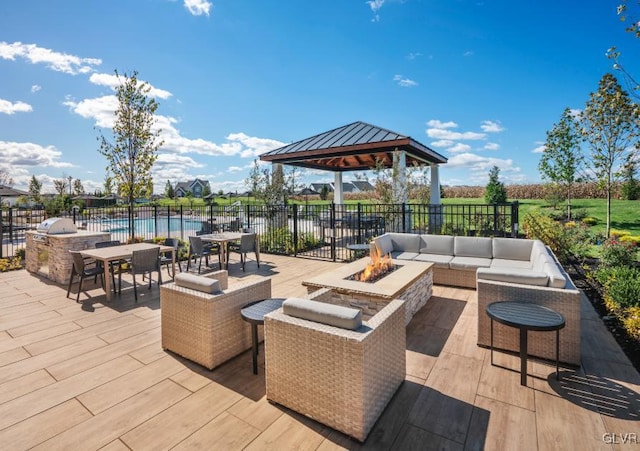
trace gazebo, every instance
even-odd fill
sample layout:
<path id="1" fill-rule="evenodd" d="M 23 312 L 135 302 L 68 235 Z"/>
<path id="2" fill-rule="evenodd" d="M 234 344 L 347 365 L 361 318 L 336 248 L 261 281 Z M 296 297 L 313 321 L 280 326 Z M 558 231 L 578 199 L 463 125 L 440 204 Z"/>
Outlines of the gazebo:
<path id="1" fill-rule="evenodd" d="M 402 186 L 406 178 L 405 171 L 408 164 L 429 165 L 431 174 L 430 204 L 440 205 L 439 172 L 439 165 L 447 162 L 446 158 L 431 149 L 408 136 L 366 123 L 358 121 L 296 142 L 270 151 L 261 155 L 260 160 L 278 164 L 283 164 L 334 172 L 335 184 L 334 203 L 343 204 L 342 174 L 347 171 L 370 170 L 380 164 L 387 168 L 393 167 L 394 158 L 398 159 L 400 174 L 397 181 Z"/>

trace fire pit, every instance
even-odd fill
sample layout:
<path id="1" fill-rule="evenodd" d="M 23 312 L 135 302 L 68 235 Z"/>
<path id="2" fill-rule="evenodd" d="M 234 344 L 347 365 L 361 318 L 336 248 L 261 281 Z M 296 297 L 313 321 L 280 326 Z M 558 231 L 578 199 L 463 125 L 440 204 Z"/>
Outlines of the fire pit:
<path id="1" fill-rule="evenodd" d="M 409 323 L 415 313 L 426 304 L 432 293 L 432 264 L 423 262 L 390 259 L 392 264 L 396 269 L 381 276 L 372 281 L 366 282 L 354 279 L 354 275 L 363 273 L 368 265 L 374 263 L 368 258 L 363 258 L 302 282 L 310 293 L 322 288 L 330 289 L 332 294 L 330 303 L 353 307 L 362 309 L 364 319 L 369 319 L 388 304 L 392 299 L 402 299 L 406 301 L 406 309 L 405 324 Z"/>
<path id="2" fill-rule="evenodd" d="M 378 256 L 376 248 L 373 248 L 371 256 L 371 262 L 366 265 L 364 269 L 348 277 L 347 280 L 353 280 L 362 282 L 373 283 L 399 268 L 399 265 L 394 264 L 390 254 L 387 254 L 383 256 Z"/>

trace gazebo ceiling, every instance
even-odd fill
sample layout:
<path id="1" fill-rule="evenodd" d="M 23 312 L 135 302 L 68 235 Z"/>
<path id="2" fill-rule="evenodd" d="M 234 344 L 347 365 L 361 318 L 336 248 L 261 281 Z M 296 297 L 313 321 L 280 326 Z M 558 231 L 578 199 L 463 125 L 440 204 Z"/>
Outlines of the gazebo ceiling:
<path id="1" fill-rule="evenodd" d="M 362 122 L 355 122 L 273 150 L 261 155 L 260 160 L 265 161 L 316 169 L 340 172 L 373 169 L 379 161 L 385 167 L 391 167 L 393 162 L 393 152 L 397 150 L 404 150 L 406 154 L 406 165 L 422 165 L 430 163 L 443 164 L 447 162 L 446 158 L 424 145 L 407 136 Z"/>

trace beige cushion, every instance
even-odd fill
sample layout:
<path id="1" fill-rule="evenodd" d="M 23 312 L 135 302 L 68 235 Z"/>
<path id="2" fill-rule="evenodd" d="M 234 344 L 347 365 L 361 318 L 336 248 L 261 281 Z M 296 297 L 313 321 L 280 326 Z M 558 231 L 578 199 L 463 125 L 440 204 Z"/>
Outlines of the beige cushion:
<path id="1" fill-rule="evenodd" d="M 394 250 L 391 238 L 388 234 L 384 234 L 375 238 L 374 241 L 378 251 L 382 255 L 390 253 Z"/>
<path id="2" fill-rule="evenodd" d="M 393 259 L 406 260 L 412 260 L 419 255 L 417 252 L 393 251 L 391 255 Z"/>
<path id="3" fill-rule="evenodd" d="M 358 309 L 340 306 L 306 299 L 296 298 L 288 298 L 283 303 L 283 312 L 287 315 L 312 321 L 345 329 L 356 330 L 362 325 L 361 311 Z"/>
<path id="4" fill-rule="evenodd" d="M 491 263 L 491 267 L 502 268 L 515 268 L 532 269 L 531 261 L 527 260 L 524 261 L 520 260 L 513 260 L 494 258 Z"/>
<path id="5" fill-rule="evenodd" d="M 454 256 L 454 236 L 438 235 L 432 235 L 424 234 L 420 236 L 420 244 L 419 253 L 424 253 Z"/>
<path id="6" fill-rule="evenodd" d="M 494 238 L 492 243 L 493 247 L 493 258 L 512 260 L 529 261 L 531 256 L 531 252 L 533 245 L 533 240 L 528 240 L 513 238 Z"/>
<path id="7" fill-rule="evenodd" d="M 418 253 L 419 249 L 420 238 L 418 234 L 398 233 L 387 233 L 390 237 L 394 251 L 398 251 L 411 252 Z"/>
<path id="8" fill-rule="evenodd" d="M 555 262 L 550 263 L 545 263 L 543 267 L 545 272 L 549 277 L 549 281 L 548 286 L 556 288 L 566 288 L 567 280 L 563 273 Z"/>
<path id="9" fill-rule="evenodd" d="M 185 273 L 181 273 L 175 276 L 175 285 L 210 294 L 222 291 L 221 290 L 219 280 L 193 274 Z"/>
<path id="10" fill-rule="evenodd" d="M 505 268 L 479 268 L 477 271 L 477 279 L 489 280 L 538 286 L 546 286 L 548 282 L 548 277 L 546 273 L 534 271 L 526 269 L 518 268 L 509 269 Z"/>
<path id="11" fill-rule="evenodd" d="M 456 236 L 454 239 L 454 256 L 467 257 L 493 258 L 492 243 L 492 239 L 484 237 L 468 237 Z"/>
<path id="12" fill-rule="evenodd" d="M 469 270 L 474 270 L 478 268 L 483 267 L 489 268 L 491 264 L 491 258 L 471 257 L 461 257 L 455 256 L 451 261 L 448 266 L 452 269 Z"/>
<path id="13" fill-rule="evenodd" d="M 451 255 L 441 255 L 437 254 L 419 253 L 414 259 L 414 261 L 418 261 L 425 262 L 434 263 L 434 266 L 444 268 L 449 268 L 449 264 L 454 257 Z"/>

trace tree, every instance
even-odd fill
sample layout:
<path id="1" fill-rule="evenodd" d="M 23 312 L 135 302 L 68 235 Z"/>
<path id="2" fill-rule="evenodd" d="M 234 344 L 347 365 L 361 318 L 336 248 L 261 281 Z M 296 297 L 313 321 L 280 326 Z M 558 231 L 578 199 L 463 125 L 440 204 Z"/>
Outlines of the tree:
<path id="1" fill-rule="evenodd" d="M 167 180 L 165 187 L 165 191 L 164 193 L 166 198 L 173 199 L 175 198 L 175 191 L 173 186 L 170 181 L 171 180 Z"/>
<path id="2" fill-rule="evenodd" d="M 571 220 L 571 209 L 572 189 L 575 183 L 579 181 L 578 172 L 582 165 L 583 161 L 580 145 L 582 136 L 571 111 L 568 107 L 564 110 L 559 122 L 553 125 L 552 131 L 547 131 L 546 145 L 541 157 L 538 167 L 543 179 L 551 181 L 560 187 L 566 199 L 567 213 L 567 218 Z"/>
<path id="3" fill-rule="evenodd" d="M 635 153 L 630 153 L 628 158 L 622 170 L 622 175 L 623 183 L 621 189 L 623 198 L 630 200 L 636 200 L 640 198 L 640 183 L 635 176 L 637 176 L 638 162 L 634 154 Z"/>
<path id="4" fill-rule="evenodd" d="M 620 72 L 628 90 L 633 97 L 640 100 L 640 84 L 625 68 L 620 59 L 621 54 L 615 46 L 607 49 L 607 57 L 615 62 L 614 63 L 613 68 Z M 617 13 L 621 21 L 629 24 L 624 31 L 634 34 L 636 38 L 640 38 L 640 21 L 637 16 L 640 15 L 640 2 L 637 2 L 636 6 L 637 10 L 632 12 L 631 13 L 626 0 L 624 0 L 617 6 Z"/>
<path id="5" fill-rule="evenodd" d="M 78 196 L 84 194 L 85 192 L 83 185 L 80 179 L 75 179 L 73 183 L 73 189 L 74 195 Z"/>
<path id="6" fill-rule="evenodd" d="M 204 184 L 203 190 L 202 193 L 202 197 L 204 198 L 211 195 L 211 189 L 209 184 Z"/>
<path id="7" fill-rule="evenodd" d="M 42 184 L 33 174 L 29 184 L 29 189 L 28 187 L 29 194 L 34 203 L 41 203 L 41 196 Z"/>
<path id="8" fill-rule="evenodd" d="M 119 83 L 116 89 L 118 106 L 115 112 L 115 122 L 112 129 L 112 140 L 108 140 L 100 130 L 98 139 L 100 143 L 99 152 L 108 160 L 108 169 L 113 175 L 123 195 L 127 197 L 129 207 L 129 220 L 130 240 L 134 241 L 133 208 L 135 199 L 148 192 L 152 184 L 151 169 L 157 158 L 157 150 L 164 142 L 158 139 L 160 131 L 152 129 L 157 121 L 154 117 L 158 104 L 153 97 L 148 97 L 152 87 L 147 83 L 138 81 L 136 70 L 130 75 L 125 74 L 121 77 L 116 69 L 115 73 Z"/>
<path id="9" fill-rule="evenodd" d="M 499 180 L 499 176 L 500 170 L 497 166 L 493 166 L 489 173 L 489 181 L 485 189 L 485 202 L 489 204 L 494 204 L 505 203 L 507 200 L 507 194 L 506 189 L 503 183 Z"/>
<path id="10" fill-rule="evenodd" d="M 11 187 L 14 183 L 14 181 L 7 170 L 3 169 L 0 168 L 0 185 Z"/>
<path id="11" fill-rule="evenodd" d="M 329 195 L 329 189 L 327 184 L 323 184 L 320 191 L 319 195 L 320 199 L 324 201 L 327 200 L 327 199 Z"/>
<path id="12" fill-rule="evenodd" d="M 113 179 L 108 171 L 107 171 L 105 176 L 104 185 L 104 194 L 105 196 L 113 194 L 114 187 L 113 186 Z"/>
<path id="13" fill-rule="evenodd" d="M 581 117 L 581 132 L 591 151 L 591 166 L 600 186 L 605 190 L 607 207 L 606 228 L 606 237 L 610 237 L 611 219 L 611 197 L 614 185 L 619 180 L 621 171 L 620 160 L 628 160 L 630 151 L 634 148 L 640 148 L 640 136 L 639 129 L 640 113 L 638 105 L 633 104 L 629 98 L 628 93 L 622 89 L 617 80 L 612 74 L 606 73 L 600 81 L 598 91 L 591 93 Z"/>
<path id="14" fill-rule="evenodd" d="M 64 177 L 60 179 L 55 179 L 53 180 L 54 188 L 56 192 L 59 196 L 63 196 L 67 193 L 68 189 L 67 190 L 68 183 L 66 177 Z"/>

